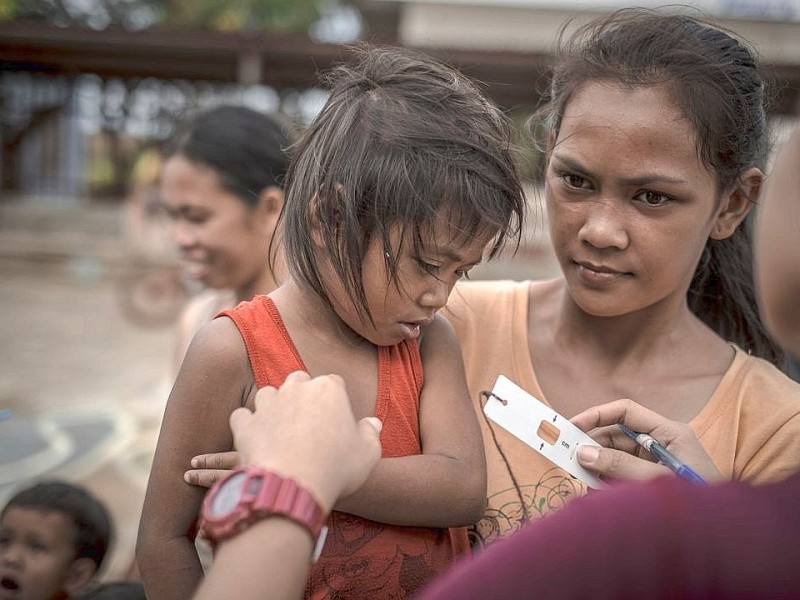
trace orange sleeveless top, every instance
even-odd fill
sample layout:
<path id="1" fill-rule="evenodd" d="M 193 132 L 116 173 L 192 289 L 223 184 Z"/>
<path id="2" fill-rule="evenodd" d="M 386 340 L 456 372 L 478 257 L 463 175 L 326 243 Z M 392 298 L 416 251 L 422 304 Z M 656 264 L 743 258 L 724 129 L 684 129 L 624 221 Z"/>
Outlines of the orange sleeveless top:
<path id="1" fill-rule="evenodd" d="M 411 596 L 430 580 L 450 566 L 457 556 L 469 549 L 466 528 L 422 528 L 397 526 L 380 523 L 334 510 L 328 520 L 328 536 L 318 562 L 312 566 L 305 591 L 305 598 L 405 598 Z M 378 348 L 378 394 L 375 413 L 384 422 L 380 438 L 383 457 L 398 457 L 420 454 L 419 421 L 419 400 L 423 382 L 422 366 L 417 341 L 405 341 L 395 346 Z M 261 295 L 219 314 L 232 318 L 244 340 L 257 387 L 280 386 L 290 372 L 306 369 L 273 302 L 269 297 Z"/>

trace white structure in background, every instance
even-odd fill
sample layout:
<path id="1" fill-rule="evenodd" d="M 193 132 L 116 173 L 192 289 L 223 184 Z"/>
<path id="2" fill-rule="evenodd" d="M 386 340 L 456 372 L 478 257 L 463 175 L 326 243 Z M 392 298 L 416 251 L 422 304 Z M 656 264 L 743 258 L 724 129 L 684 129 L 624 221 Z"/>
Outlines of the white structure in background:
<path id="1" fill-rule="evenodd" d="M 399 32 L 401 42 L 412 46 L 524 52 L 548 52 L 552 50 L 555 34 L 571 18 L 576 26 L 600 14 L 631 5 L 654 8 L 670 3 L 663 0 L 637 0 L 631 4 L 609 0 L 584 0 L 572 2 L 561 0 L 407 0 L 401 2 Z M 800 62 L 800 0 L 689 0 L 686 8 L 673 7 L 696 14 L 704 14 L 742 35 L 757 47 L 763 60 L 787 64 Z"/>
<path id="2" fill-rule="evenodd" d="M 669 0 L 637 0 L 628 3 L 610 0 L 400 0 L 399 38 L 405 45 L 434 48 L 452 48 L 489 51 L 513 51 L 531 53 L 548 53 L 552 51 L 557 33 L 565 23 L 570 22 L 567 32 L 601 14 L 629 6 L 659 8 L 669 4 Z M 754 45 L 764 62 L 782 65 L 800 65 L 800 0 L 684 0 L 681 6 L 674 5 L 668 8 L 708 17 L 737 33 Z M 774 123 L 776 142 L 782 141 L 794 119 L 778 117 Z"/>

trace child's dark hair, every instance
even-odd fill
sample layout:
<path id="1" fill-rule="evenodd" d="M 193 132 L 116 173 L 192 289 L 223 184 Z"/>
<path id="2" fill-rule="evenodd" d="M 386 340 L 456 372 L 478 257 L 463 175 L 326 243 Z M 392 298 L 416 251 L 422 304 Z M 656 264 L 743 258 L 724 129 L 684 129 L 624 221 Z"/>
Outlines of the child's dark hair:
<path id="1" fill-rule="evenodd" d="M 286 151 L 291 142 L 287 128 L 270 116 L 242 106 L 224 105 L 200 113 L 186 123 L 165 149 L 165 158 L 181 154 L 191 161 L 210 167 L 216 172 L 223 187 L 250 206 L 256 205 L 261 191 L 270 186 L 282 187 L 289 160 Z"/>
<path id="2" fill-rule="evenodd" d="M 284 232 L 287 261 L 291 274 L 327 299 L 315 256 L 317 249 L 310 232 L 316 229 L 339 279 L 349 291 L 362 315 L 370 318 L 362 280 L 362 260 L 370 242 L 381 241 L 391 279 L 397 284 L 396 249 L 391 247 L 388 234 L 394 225 L 410 235 L 416 250 L 423 245 L 423 230 L 444 213 L 459 238 L 466 242 L 482 232 L 494 235 L 489 255 L 494 256 L 509 239 L 518 241 L 526 204 L 516 168 L 511 123 L 465 76 L 428 56 L 400 48 L 380 48 L 363 45 L 352 49 L 354 60 L 331 71 L 324 80 L 330 90 L 329 100 L 293 149 L 293 160 L 287 176 Z"/>
<path id="3" fill-rule="evenodd" d="M 66 482 L 58 481 L 43 481 L 16 493 L 8 502 L 0 513 L 0 520 L 12 508 L 21 508 L 44 512 L 61 514 L 72 522 L 74 538 L 75 558 L 90 558 L 99 570 L 111 542 L 112 532 L 111 518 L 104 504 L 83 488 Z"/>
<path id="4" fill-rule="evenodd" d="M 536 115 L 545 125 L 545 135 L 557 135 L 566 106 L 576 91 L 588 82 L 606 79 L 630 87 L 664 86 L 697 134 L 697 152 L 704 165 L 716 176 L 720 196 L 739 184 L 742 171 L 754 166 L 762 168 L 769 149 L 769 136 L 766 123 L 764 84 L 758 73 L 754 53 L 732 34 L 697 18 L 683 15 L 670 15 L 643 9 L 624 9 L 580 27 L 566 42 L 559 43 L 559 60 L 554 69 L 548 100 Z M 750 231 L 743 222 L 731 237 L 723 240 L 708 239 L 688 293 L 690 309 L 722 337 L 735 342 L 744 349 L 778 364 L 782 363 L 782 352 L 770 338 L 759 317 L 753 284 Z"/>

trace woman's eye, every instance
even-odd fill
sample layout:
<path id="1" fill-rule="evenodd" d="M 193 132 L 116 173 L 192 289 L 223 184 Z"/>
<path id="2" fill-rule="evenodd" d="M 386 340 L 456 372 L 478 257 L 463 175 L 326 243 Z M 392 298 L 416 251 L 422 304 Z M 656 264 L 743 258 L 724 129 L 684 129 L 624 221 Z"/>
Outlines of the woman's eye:
<path id="1" fill-rule="evenodd" d="M 200 225 L 204 224 L 208 219 L 207 215 L 190 214 L 186 216 L 187 221 L 193 224 Z"/>
<path id="2" fill-rule="evenodd" d="M 470 269 L 458 269 L 460 270 L 456 270 L 456 274 L 459 279 L 469 279 L 470 277 L 469 278 Z"/>
<path id="3" fill-rule="evenodd" d="M 660 193 L 652 191 L 643 191 L 636 196 L 636 198 L 648 206 L 656 207 L 657 206 L 661 206 L 670 202 L 673 198 Z"/>
<path id="4" fill-rule="evenodd" d="M 561 173 L 560 176 L 562 180 L 568 187 L 576 189 L 582 189 L 587 187 L 587 183 L 586 179 L 578 175 L 573 174 L 569 173 Z"/>

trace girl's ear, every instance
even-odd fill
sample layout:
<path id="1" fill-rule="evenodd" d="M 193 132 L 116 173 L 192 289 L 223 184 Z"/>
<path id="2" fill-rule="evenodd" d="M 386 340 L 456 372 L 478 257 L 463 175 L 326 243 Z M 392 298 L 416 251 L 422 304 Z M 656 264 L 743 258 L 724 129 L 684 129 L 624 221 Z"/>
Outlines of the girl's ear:
<path id="1" fill-rule="evenodd" d="M 93 578 L 96 572 L 96 566 L 94 561 L 87 557 L 79 558 L 72 562 L 67 572 L 63 587 L 69 597 L 75 597 L 85 590 Z"/>
<path id="2" fill-rule="evenodd" d="M 721 240 L 730 237 L 745 218 L 755 204 L 759 196 L 764 177 L 762 171 L 755 166 L 743 172 L 738 181 L 733 188 L 723 199 L 710 234 L 711 239 Z"/>
<path id="3" fill-rule="evenodd" d="M 323 239 L 323 230 L 330 233 L 326 235 L 338 235 L 341 214 L 340 205 L 344 203 L 344 187 L 340 184 L 336 184 L 333 193 L 337 196 L 333 203 L 330 198 L 322 198 L 322 194 L 326 192 L 321 188 L 311 199 L 307 207 L 307 220 L 314 244 L 319 248 L 329 248 L 330 242 Z"/>

